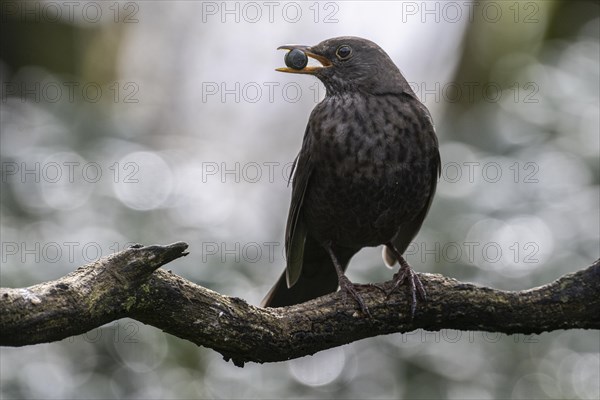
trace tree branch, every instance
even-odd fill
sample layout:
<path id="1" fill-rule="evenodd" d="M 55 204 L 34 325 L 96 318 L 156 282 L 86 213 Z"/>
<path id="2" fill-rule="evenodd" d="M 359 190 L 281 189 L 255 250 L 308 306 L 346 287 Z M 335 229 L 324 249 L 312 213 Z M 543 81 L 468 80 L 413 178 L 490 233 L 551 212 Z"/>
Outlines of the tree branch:
<path id="1" fill-rule="evenodd" d="M 238 298 L 225 296 L 195 284 L 167 271 L 156 269 L 186 254 L 187 244 L 181 242 L 166 246 L 136 246 L 86 265 L 59 279 L 25 288 L 0 288 L 0 346 L 20 346 L 55 341 L 86 332 L 114 320 L 129 317 L 154 326 L 176 336 L 216 350 L 239 366 L 250 361 L 262 363 L 292 359 L 369 337 L 397 332 L 407 332 L 420 328 L 432 331 L 449 329 L 531 334 L 560 329 L 600 329 L 600 259 L 584 270 L 566 275 L 547 285 L 518 292 L 502 291 L 461 282 L 435 274 L 418 274 L 428 294 L 428 300 L 418 305 L 415 317 L 411 320 L 406 292 L 400 289 L 388 298 L 378 287 L 361 286 L 361 293 L 372 314 L 372 318 L 363 315 L 352 301 L 344 302 L 340 293 L 331 294 L 300 305 L 276 309 L 255 307 Z M 390 288 L 388 281 L 382 288 Z"/>

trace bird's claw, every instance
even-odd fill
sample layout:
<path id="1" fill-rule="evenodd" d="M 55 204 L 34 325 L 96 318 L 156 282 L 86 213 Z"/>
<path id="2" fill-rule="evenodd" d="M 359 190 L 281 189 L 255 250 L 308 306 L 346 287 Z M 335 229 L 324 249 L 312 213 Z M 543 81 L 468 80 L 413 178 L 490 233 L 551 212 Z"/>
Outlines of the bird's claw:
<path id="1" fill-rule="evenodd" d="M 358 285 L 353 284 L 346 276 L 342 276 L 339 280 L 340 288 L 342 292 L 344 303 L 346 301 L 349 294 L 358 304 L 362 312 L 370 318 L 373 318 L 368 308 L 361 295 L 357 292 Z"/>
<path id="2" fill-rule="evenodd" d="M 384 296 L 388 297 L 388 291 L 383 284 L 379 283 L 354 283 L 354 287 L 359 290 L 368 290 L 372 288 L 374 288 L 380 291 Z"/>
<path id="3" fill-rule="evenodd" d="M 426 292 L 422 283 L 418 276 L 407 263 L 400 268 L 400 270 L 394 275 L 393 280 L 394 283 L 391 289 L 387 292 L 386 297 L 389 297 L 394 292 L 406 281 L 408 282 L 411 298 L 411 319 L 414 318 L 417 302 L 417 297 L 424 302 L 427 299 Z"/>
<path id="4" fill-rule="evenodd" d="M 363 290 L 363 289 L 367 290 L 373 288 L 374 288 L 380 291 L 385 295 L 387 295 L 388 291 L 387 290 L 382 284 L 376 283 L 365 283 L 363 284 L 359 283 L 355 283 L 353 284 L 356 289 Z"/>

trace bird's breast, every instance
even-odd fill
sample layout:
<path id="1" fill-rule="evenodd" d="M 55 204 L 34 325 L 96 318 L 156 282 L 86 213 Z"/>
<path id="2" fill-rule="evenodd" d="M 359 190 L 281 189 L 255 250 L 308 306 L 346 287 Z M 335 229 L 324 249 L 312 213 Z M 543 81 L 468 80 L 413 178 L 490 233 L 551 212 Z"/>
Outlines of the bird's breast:
<path id="1" fill-rule="evenodd" d="M 362 95 L 343 95 L 327 98 L 315 108 L 309 121 L 309 132 L 311 136 L 309 142 L 311 157 L 319 168 L 342 179 L 352 176 L 358 172 L 373 179 L 379 178 L 386 179 L 404 169 L 412 168 L 412 164 L 419 163 L 427 151 L 422 131 L 430 128 L 428 122 L 423 119 L 410 103 L 395 95 L 384 96 Z"/>
<path id="2" fill-rule="evenodd" d="M 356 242 L 379 244 L 383 240 L 390 240 L 401 222 L 417 212 L 428 197 L 431 175 L 429 162 L 431 146 L 422 130 L 433 129 L 414 106 L 395 96 L 349 96 L 326 99 L 315 108 L 309 122 L 309 139 L 306 144 L 311 154 L 312 172 L 311 182 L 305 197 L 306 217 L 309 221 L 309 226 L 317 226 L 318 233 L 328 232 L 332 239 L 350 244 Z M 364 238 L 367 231 L 373 236 Z M 374 227 L 383 222 L 382 226 Z"/>

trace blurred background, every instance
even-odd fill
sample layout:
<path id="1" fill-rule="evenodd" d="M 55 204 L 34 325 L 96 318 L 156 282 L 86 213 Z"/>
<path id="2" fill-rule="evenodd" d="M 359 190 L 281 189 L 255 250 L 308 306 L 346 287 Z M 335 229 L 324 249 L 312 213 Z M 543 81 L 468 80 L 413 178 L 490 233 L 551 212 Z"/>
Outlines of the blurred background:
<path id="1" fill-rule="evenodd" d="M 315 44 L 329 37 L 351 35 L 371 39 L 387 51 L 432 113 L 440 142 L 443 168 L 432 210 L 406 256 L 415 269 L 510 291 L 541 285 L 591 264 L 599 255 L 599 159 L 600 15 L 597 1 L 389 2 L 203 2 L 199 1 L 87 2 L 26 2 L 1 0 L 0 76 L 1 188 L 0 196 L 1 286 L 21 287 L 60 277 L 79 266 L 136 243 L 161 245 L 183 240 L 190 245 L 190 255 L 166 266 L 174 272 L 208 288 L 258 304 L 284 268 L 283 236 L 291 190 L 286 179 L 300 145 L 310 111 L 325 93 L 314 77 L 276 73 L 274 69 L 283 65 L 282 44 Z M 522 399 L 557 398 L 596 399 L 600 397 L 600 334 L 596 331 L 559 331 L 536 336 L 450 331 L 397 334 L 369 339 L 285 363 L 235 367 L 215 353 L 126 318 L 58 343 L 0 350 L 0 390 L 2 398 L 390 398 Z M 349 267 L 349 279 L 359 282 L 390 280 L 378 248 L 361 250 Z"/>

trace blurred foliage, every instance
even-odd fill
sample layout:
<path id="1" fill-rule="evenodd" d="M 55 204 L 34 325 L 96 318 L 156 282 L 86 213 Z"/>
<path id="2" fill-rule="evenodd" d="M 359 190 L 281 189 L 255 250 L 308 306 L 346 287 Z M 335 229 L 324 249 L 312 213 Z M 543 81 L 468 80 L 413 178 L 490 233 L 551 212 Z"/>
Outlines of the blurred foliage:
<path id="1" fill-rule="evenodd" d="M 279 14 L 289 3 L 278 3 L 273 22 L 266 20 L 266 9 L 258 23 L 248 22 L 254 14 L 233 15 L 247 9 L 241 2 L 226 3 L 233 14 L 224 14 L 221 2 L 62 2 L 21 2 L 2 0 L 0 34 L 0 154 L 2 165 L 0 204 L 2 255 L 0 279 L 3 286 L 25 286 L 61 276 L 81 264 L 121 249 L 131 243 L 166 243 L 183 240 L 191 244 L 191 255 L 168 268 L 202 285 L 258 303 L 283 268 L 282 240 L 289 195 L 285 174 L 299 147 L 304 127 L 319 87 L 312 80 L 283 77 L 272 72 L 283 61 L 275 47 L 292 42 L 314 43 L 329 37 L 351 34 L 371 38 L 389 52 L 433 114 L 439 136 L 444 169 L 432 210 L 408 257 L 419 271 L 436 272 L 512 291 L 542 284 L 590 263 L 599 256 L 599 93 L 600 15 L 598 1 L 360 2 L 302 3 L 303 20 L 293 24 Z M 531 336 L 470 332 L 421 332 L 373 338 L 301 359 L 274 365 L 248 365 L 240 371 L 215 354 L 126 318 L 61 343 L 0 350 L 0 393 L 2 398 L 515 398 L 598 398 L 600 394 L 599 332 L 570 331 Z M 389 280 L 391 272 L 382 267 L 378 249 L 367 249 L 355 257 L 348 272 L 353 281 Z M 280 90 L 287 83 L 303 90 L 302 99 L 292 101 Z M 480 251 L 484 246 L 504 251 L 498 259 Z M 458 21 L 452 20 L 451 5 L 464 11 Z M 275 101 L 266 100 L 268 83 L 274 85 Z M 250 101 L 253 92 L 257 87 L 263 91 L 259 101 Z M 478 243 L 472 255 L 465 243 Z M 58 19 L 53 7 L 63 7 Z M 338 23 L 323 23 L 328 15 Z M 503 179 L 494 178 L 498 167 Z"/>

